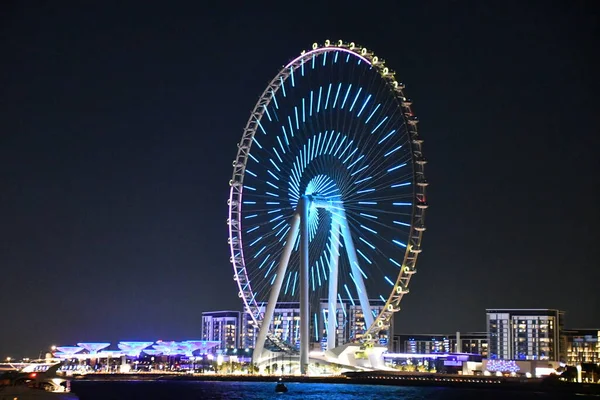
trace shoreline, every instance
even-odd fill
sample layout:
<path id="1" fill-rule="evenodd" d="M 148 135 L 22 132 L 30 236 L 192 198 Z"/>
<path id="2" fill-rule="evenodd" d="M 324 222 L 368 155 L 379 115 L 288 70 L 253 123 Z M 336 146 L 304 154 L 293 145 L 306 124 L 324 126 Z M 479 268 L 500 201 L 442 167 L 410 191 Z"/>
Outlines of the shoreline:
<path id="1" fill-rule="evenodd" d="M 591 395 L 600 396 L 600 384 L 593 384 L 552 381 L 535 378 L 526 379 L 503 377 L 472 376 L 431 374 L 418 374 L 387 372 L 354 372 L 339 376 L 325 377 L 307 377 L 291 375 L 276 376 L 272 375 L 206 375 L 202 374 L 190 375 L 151 373 L 131 374 L 90 374 L 71 377 L 72 383 L 83 382 L 123 382 L 127 381 L 150 382 L 196 382 L 209 381 L 240 382 L 277 382 L 280 378 L 287 383 L 317 383 L 404 386 L 435 387 L 515 391 L 540 392 Z"/>

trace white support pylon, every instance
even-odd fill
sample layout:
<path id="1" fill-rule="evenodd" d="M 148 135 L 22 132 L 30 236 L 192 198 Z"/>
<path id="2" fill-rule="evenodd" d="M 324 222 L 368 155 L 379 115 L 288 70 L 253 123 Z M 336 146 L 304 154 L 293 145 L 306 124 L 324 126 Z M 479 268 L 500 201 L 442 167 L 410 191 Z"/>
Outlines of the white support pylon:
<path id="1" fill-rule="evenodd" d="M 270 292 L 269 299 L 261 324 L 258 336 L 253 353 L 253 363 L 259 363 L 264 349 L 264 345 L 277 303 L 284 278 L 288 265 L 290 257 L 299 233 L 300 215 L 296 212 L 292 218 L 290 225 L 290 231 L 288 232 L 286 245 L 281 255 L 276 277 Z"/>
<path id="2" fill-rule="evenodd" d="M 300 198 L 298 210 L 300 217 L 300 276 L 300 371 L 302 375 L 307 375 L 308 371 L 310 339 L 309 332 L 310 317 L 309 306 L 309 246 L 309 223 L 308 219 L 311 201 L 308 196 L 304 195 Z"/>
<path id="3" fill-rule="evenodd" d="M 330 268 L 328 294 L 328 310 L 327 333 L 327 349 L 331 350 L 336 347 L 337 330 L 336 326 L 337 318 L 337 309 L 338 277 L 339 248 L 340 224 L 338 220 L 339 217 L 335 214 L 331 212 L 331 246 L 332 250 L 329 263 Z"/>
<path id="4" fill-rule="evenodd" d="M 351 268 L 359 299 L 364 318 L 366 328 L 373 326 L 374 319 L 372 314 L 370 305 L 362 274 L 359 265 L 355 246 L 354 245 L 348 222 L 345 214 L 345 210 L 342 207 L 339 211 L 342 236 L 344 240 L 344 244 Z"/>

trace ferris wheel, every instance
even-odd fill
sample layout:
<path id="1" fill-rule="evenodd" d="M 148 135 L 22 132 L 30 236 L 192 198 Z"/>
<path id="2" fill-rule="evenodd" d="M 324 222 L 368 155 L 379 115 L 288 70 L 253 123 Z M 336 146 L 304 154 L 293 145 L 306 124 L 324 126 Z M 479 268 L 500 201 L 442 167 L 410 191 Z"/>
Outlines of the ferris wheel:
<path id="1" fill-rule="evenodd" d="M 246 311 L 260 330 L 255 349 L 255 356 L 262 351 L 265 339 L 278 340 L 268 331 L 277 301 L 300 301 L 300 366 L 308 364 L 309 325 L 319 316 L 318 304 L 321 299 L 327 300 L 329 315 L 335 315 L 337 305 L 343 301 L 355 303 L 365 310 L 371 310 L 370 303 L 375 299 L 385 305 L 378 313 L 364 312 L 365 330 L 362 341 L 375 341 L 378 332 L 388 328 L 392 314 L 397 311 L 414 272 L 424 229 L 424 214 L 427 207 L 422 142 L 417 133 L 417 120 L 403 86 L 382 60 L 365 47 L 341 41 L 327 42 L 316 44 L 284 66 L 268 85 L 255 106 L 244 130 L 233 166 L 229 203 L 229 239 L 234 275 Z M 336 318 L 329 318 L 325 323 L 328 348 L 335 347 L 335 338 Z"/>

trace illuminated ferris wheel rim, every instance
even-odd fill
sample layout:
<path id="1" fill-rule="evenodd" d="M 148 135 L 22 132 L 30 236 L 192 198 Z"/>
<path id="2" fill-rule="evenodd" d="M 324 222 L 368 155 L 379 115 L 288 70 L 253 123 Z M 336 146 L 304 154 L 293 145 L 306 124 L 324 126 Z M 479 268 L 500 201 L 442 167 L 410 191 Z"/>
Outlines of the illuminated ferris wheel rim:
<path id="1" fill-rule="evenodd" d="M 424 175 L 424 166 L 426 162 L 422 155 L 421 148 L 422 141 L 417 134 L 417 120 L 411 109 L 411 102 L 404 95 L 404 85 L 395 80 L 394 74 L 381 60 L 366 48 L 352 43 L 346 43 L 341 40 L 334 44 L 328 40 L 322 45 L 314 43 L 311 50 L 305 51 L 282 68 L 265 89 L 255 106 L 245 127 L 242 139 L 238 145 L 237 156 L 233 163 L 234 171 L 230 182 L 229 213 L 228 223 L 229 227 L 230 260 L 234 268 L 234 279 L 238 283 L 239 297 L 243 299 L 246 310 L 250 315 L 256 327 L 260 326 L 262 308 L 255 297 L 247 270 L 242 241 L 242 202 L 245 172 L 252 144 L 261 120 L 272 100 L 289 77 L 309 59 L 321 53 L 342 52 L 360 59 L 376 70 L 384 81 L 392 90 L 401 109 L 410 139 L 411 160 L 413 165 L 412 181 L 414 200 L 412 204 L 410 230 L 401 268 L 390 295 L 388 297 L 383 310 L 368 329 L 365 335 L 366 340 L 371 340 L 376 332 L 387 327 L 392 314 L 399 310 L 399 304 L 404 294 L 408 293 L 408 285 L 411 277 L 416 271 L 416 261 L 421 249 L 422 234 L 425 229 L 424 216 L 427 205 L 425 195 L 426 181 Z"/>

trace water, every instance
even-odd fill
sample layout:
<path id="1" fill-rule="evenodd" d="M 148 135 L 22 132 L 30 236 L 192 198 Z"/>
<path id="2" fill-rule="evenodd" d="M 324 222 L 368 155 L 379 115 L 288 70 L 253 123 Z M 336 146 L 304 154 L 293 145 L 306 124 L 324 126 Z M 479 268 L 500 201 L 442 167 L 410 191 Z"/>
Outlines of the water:
<path id="1" fill-rule="evenodd" d="M 537 399 L 541 400 L 556 399 L 583 398 L 583 396 L 572 396 L 543 393 L 521 392 L 510 392 L 502 390 L 467 389 L 422 387 L 383 386 L 346 384 L 302 383 L 285 383 L 290 391 L 281 394 L 275 393 L 275 382 L 193 382 L 153 381 L 135 382 L 131 381 L 121 382 L 99 382 L 73 381 L 71 390 L 78 395 L 81 400 L 164 400 L 171 399 L 210 400 L 214 399 L 225 400 L 266 400 L 270 399 L 285 400 L 343 400 L 352 399 L 369 400 L 419 400 L 423 399 L 442 400 L 484 399 L 497 400 L 510 398 L 510 400 Z"/>

